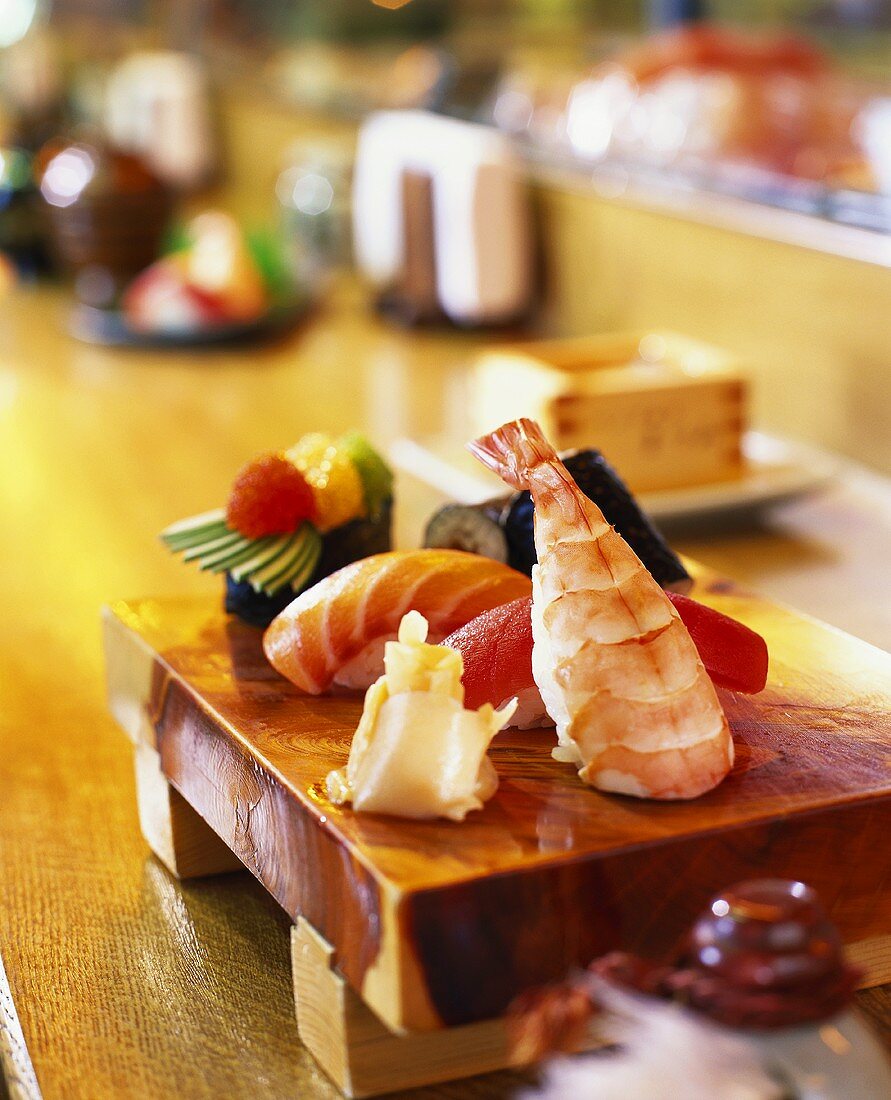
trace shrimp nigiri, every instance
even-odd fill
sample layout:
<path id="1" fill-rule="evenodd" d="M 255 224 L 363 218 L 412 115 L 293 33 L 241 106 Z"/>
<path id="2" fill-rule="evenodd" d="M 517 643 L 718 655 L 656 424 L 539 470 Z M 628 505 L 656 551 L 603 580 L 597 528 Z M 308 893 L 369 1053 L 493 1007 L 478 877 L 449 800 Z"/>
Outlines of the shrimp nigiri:
<path id="1" fill-rule="evenodd" d="M 597 507 L 580 490 L 535 422 L 524 419 L 509 423 L 468 446 L 472 453 L 513 487 L 530 490 L 534 505 L 534 533 L 538 562 L 532 576 L 533 675 L 558 732 L 554 758 L 576 764 L 582 780 L 602 790 L 658 799 L 688 799 L 710 790 L 725 777 L 733 763 L 733 745 L 725 715 L 691 637 L 667 596 Z"/>
<path id="2" fill-rule="evenodd" d="M 465 705 L 475 709 L 487 702 L 498 708 L 512 698 L 518 698 L 518 705 L 509 724 L 522 729 L 554 725 L 544 706 L 532 669 L 532 599 L 531 595 L 485 611 L 443 640 L 442 644 L 461 652 L 464 666 Z M 766 685 L 769 662 L 767 645 L 763 637 L 740 622 L 683 594 L 666 589 L 666 594 L 686 627 L 709 676 L 716 686 L 744 694 L 758 694 Z"/>

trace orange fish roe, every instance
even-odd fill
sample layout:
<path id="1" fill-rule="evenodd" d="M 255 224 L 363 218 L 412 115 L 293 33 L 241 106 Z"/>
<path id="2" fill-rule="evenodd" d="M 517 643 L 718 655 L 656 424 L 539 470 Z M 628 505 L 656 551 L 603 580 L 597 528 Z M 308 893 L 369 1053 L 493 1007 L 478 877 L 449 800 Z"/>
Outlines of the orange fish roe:
<path id="1" fill-rule="evenodd" d="M 247 538 L 256 538 L 295 531 L 304 520 L 312 518 L 315 511 L 314 496 L 305 478 L 296 467 L 280 453 L 267 453 L 253 460 L 242 469 L 235 479 L 226 509 L 226 522 Z"/>

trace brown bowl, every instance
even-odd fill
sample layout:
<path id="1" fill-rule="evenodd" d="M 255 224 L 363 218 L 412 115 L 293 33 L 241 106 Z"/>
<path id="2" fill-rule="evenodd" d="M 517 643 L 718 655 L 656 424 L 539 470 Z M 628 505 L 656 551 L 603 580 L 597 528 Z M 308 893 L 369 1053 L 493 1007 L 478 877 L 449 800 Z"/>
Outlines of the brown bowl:
<path id="1" fill-rule="evenodd" d="M 61 266 L 73 275 L 76 296 L 83 304 L 100 308 L 114 308 L 128 283 L 159 255 L 163 236 L 172 211 L 172 194 L 138 158 L 94 143 L 68 143 L 50 147 L 42 153 L 41 192 L 46 205 L 52 244 Z"/>

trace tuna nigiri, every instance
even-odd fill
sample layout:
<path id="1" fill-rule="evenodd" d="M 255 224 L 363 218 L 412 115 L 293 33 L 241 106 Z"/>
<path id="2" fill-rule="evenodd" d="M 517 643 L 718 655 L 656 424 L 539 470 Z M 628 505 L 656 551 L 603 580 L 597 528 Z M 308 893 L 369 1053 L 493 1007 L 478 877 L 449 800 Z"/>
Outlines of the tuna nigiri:
<path id="1" fill-rule="evenodd" d="M 709 675 L 716 685 L 746 694 L 756 694 L 764 689 L 767 679 L 769 660 L 767 644 L 761 635 L 733 618 L 723 614 L 685 595 L 669 592 L 668 596 L 690 634 Z"/>
<path id="2" fill-rule="evenodd" d="M 463 659 L 464 671 L 462 679 L 465 691 L 465 706 L 475 709 L 498 698 L 506 703 L 516 697 L 518 706 L 508 724 L 523 729 L 554 725 L 543 704 L 541 695 L 532 675 L 532 655 L 533 643 L 531 609 L 531 595 L 485 611 L 446 638 L 443 644 L 460 652 Z"/>
<path id="3" fill-rule="evenodd" d="M 533 677 L 531 596 L 484 612 L 443 640 L 443 644 L 460 651 L 464 662 L 463 680 L 467 707 L 478 708 L 487 702 L 496 707 L 516 696 L 519 704 L 510 725 L 522 728 L 553 726 Z M 700 657 L 714 684 L 742 693 L 755 694 L 765 687 L 768 668 L 768 653 L 765 641 L 760 635 L 736 620 L 681 594 L 668 592 L 668 596 L 691 635 Z"/>
<path id="4" fill-rule="evenodd" d="M 491 559 L 457 550 L 429 549 L 379 554 L 354 562 L 303 592 L 274 619 L 264 635 L 264 652 L 275 669 L 309 694 L 321 694 L 334 684 L 364 690 L 383 673 L 384 644 L 396 638 L 401 617 L 409 610 L 417 610 L 428 620 L 430 642 L 437 642 L 484 611 L 529 594 L 532 588 L 528 577 Z"/>

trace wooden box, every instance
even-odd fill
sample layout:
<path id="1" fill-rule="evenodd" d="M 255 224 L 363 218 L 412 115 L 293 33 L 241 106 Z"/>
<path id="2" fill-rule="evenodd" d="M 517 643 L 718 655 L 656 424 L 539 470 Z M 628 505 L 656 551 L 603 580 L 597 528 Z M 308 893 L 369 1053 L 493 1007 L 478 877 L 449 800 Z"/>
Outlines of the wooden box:
<path id="1" fill-rule="evenodd" d="M 669 332 L 594 336 L 507 346 L 482 353 L 474 366 L 471 405 L 478 435 L 520 415 L 537 419 L 559 450 L 595 446 L 617 467 L 633 490 L 643 492 L 713 483 L 740 476 L 743 466 L 741 443 L 746 417 L 746 381 L 739 365 L 729 353 Z"/>

